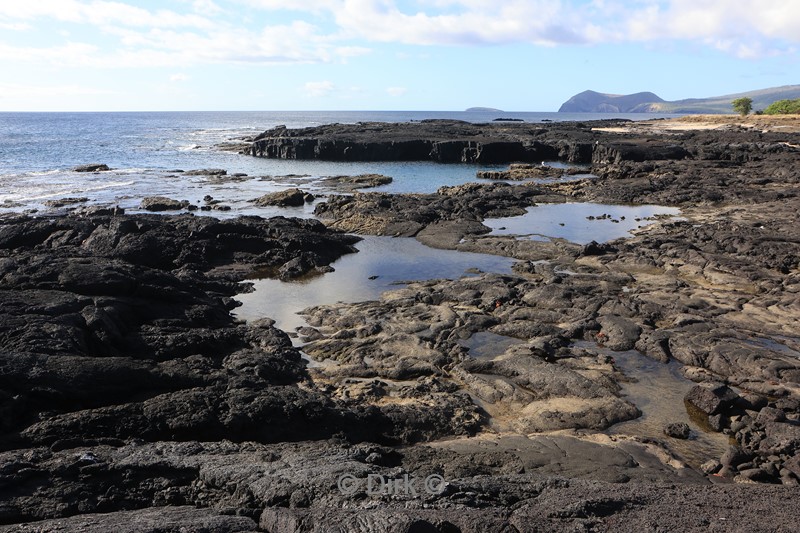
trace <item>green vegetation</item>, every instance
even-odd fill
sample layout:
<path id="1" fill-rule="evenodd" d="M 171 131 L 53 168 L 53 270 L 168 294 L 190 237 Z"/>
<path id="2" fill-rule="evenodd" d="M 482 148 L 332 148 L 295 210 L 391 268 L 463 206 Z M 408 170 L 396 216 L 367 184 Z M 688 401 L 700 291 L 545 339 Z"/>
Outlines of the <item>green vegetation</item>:
<path id="1" fill-rule="evenodd" d="M 747 115 L 752 110 L 752 106 L 753 102 L 752 98 L 747 97 L 744 97 L 733 100 L 731 104 L 734 110 L 743 116 Z"/>
<path id="2" fill-rule="evenodd" d="M 780 100 L 773 103 L 764 109 L 763 113 L 769 115 L 788 114 L 800 114 L 800 99 L 791 100 L 787 99 L 785 100 Z"/>

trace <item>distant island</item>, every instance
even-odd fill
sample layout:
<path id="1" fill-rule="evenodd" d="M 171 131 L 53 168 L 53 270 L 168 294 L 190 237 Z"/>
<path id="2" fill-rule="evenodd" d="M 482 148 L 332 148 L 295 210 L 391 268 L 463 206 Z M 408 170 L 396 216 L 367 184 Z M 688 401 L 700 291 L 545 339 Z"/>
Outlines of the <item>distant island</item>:
<path id="1" fill-rule="evenodd" d="M 499 109 L 487 107 L 471 107 L 467 109 L 466 108 L 465 112 L 498 112 L 502 113 L 503 111 Z"/>
<path id="2" fill-rule="evenodd" d="M 696 114 L 730 114 L 734 112 L 731 106 L 731 100 L 747 96 L 753 100 L 753 109 L 758 111 L 779 100 L 800 98 L 800 85 L 789 85 L 734 94 L 705 98 L 696 98 L 672 101 L 664 100 L 652 92 L 642 92 L 626 95 L 605 94 L 589 90 L 579 93 L 568 100 L 559 108 L 559 112 L 569 113 L 582 112 L 605 113 L 673 113 Z"/>

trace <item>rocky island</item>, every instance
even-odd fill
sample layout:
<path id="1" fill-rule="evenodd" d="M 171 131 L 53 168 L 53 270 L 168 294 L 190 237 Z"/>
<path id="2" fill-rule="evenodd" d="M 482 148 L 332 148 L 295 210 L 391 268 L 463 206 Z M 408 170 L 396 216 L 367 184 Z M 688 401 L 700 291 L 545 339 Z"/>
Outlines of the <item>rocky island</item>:
<path id="1" fill-rule="evenodd" d="M 0 531 L 240 532 L 351 531 L 793 531 L 800 520 L 800 290 L 800 122 L 788 119 L 695 118 L 671 121 L 471 124 L 454 121 L 323 126 L 299 130 L 274 128 L 253 139 L 246 152 L 252 156 L 342 161 L 431 160 L 447 163 L 516 164 L 490 178 L 421 195 L 350 191 L 329 195 L 315 207 L 318 220 L 139 215 L 83 206 L 59 217 L 0 216 L 0 425 Z M 476 272 L 468 277 L 407 283 L 373 301 L 315 306 L 304 311 L 306 327 L 282 332 L 269 317 L 245 322 L 231 316 L 247 279 L 269 276 L 287 280 L 326 275 L 337 258 L 355 252 L 356 234 L 413 237 L 430 246 L 515 258 L 513 274 Z M 680 216 L 657 219 L 631 236 L 598 244 L 497 234 L 487 225 L 490 218 L 523 215 L 535 206 L 592 201 L 608 204 L 657 204 L 681 209 Z M 683 388 L 677 396 L 659 382 L 642 397 L 632 390 L 663 369 Z M 636 421 L 656 419 L 656 434 Z"/>

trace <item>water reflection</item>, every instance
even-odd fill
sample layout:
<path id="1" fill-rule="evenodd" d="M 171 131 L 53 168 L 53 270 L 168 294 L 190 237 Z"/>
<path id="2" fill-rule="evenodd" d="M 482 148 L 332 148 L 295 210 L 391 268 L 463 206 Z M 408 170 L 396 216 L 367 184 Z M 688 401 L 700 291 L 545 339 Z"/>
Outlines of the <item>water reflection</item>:
<path id="1" fill-rule="evenodd" d="M 561 238 L 580 244 L 586 244 L 592 241 L 603 242 L 630 236 L 630 231 L 653 223 L 652 217 L 660 215 L 675 216 L 680 213 L 680 209 L 653 205 L 642 205 L 634 206 L 591 203 L 564 203 L 560 204 L 540 204 L 527 209 L 528 213 L 521 216 L 492 219 L 488 219 L 483 223 L 492 229 L 491 235 L 514 235 L 535 240 L 546 238 Z"/>
<path id="2" fill-rule="evenodd" d="M 680 371 L 681 364 L 673 360 L 666 364 L 649 359 L 636 350 L 617 352 L 597 346 L 594 342 L 580 341 L 575 346 L 612 357 L 617 367 L 621 370 L 628 380 L 621 383 L 623 397 L 638 407 L 644 413 L 639 418 L 612 426 L 607 432 L 614 434 L 634 435 L 653 438 L 667 443 L 670 448 L 696 468 L 709 458 L 719 457 L 728 449 L 729 440 L 726 435 L 710 431 L 696 422 L 688 413 L 684 403 L 684 396 L 696 384 L 683 376 Z M 664 435 L 664 429 L 667 424 L 682 422 L 688 424 L 692 430 L 692 437 L 688 440 L 673 439 Z"/>
<path id="3" fill-rule="evenodd" d="M 357 245 L 358 253 L 344 256 L 334 263 L 335 272 L 300 281 L 284 282 L 274 279 L 253 280 L 255 292 L 236 296 L 243 305 L 235 310 L 235 315 L 244 319 L 267 317 L 277 320 L 276 326 L 286 331 L 292 331 L 305 324 L 298 312 L 310 306 L 340 302 L 357 302 L 377 299 L 382 292 L 395 288 L 402 282 L 444 278 L 454 279 L 464 276 L 467 270 L 476 268 L 482 271 L 511 274 L 512 259 L 489 255 L 432 249 L 411 238 L 367 237 Z"/>
<path id="4" fill-rule="evenodd" d="M 469 350 L 469 356 L 478 359 L 493 360 L 504 354 L 510 347 L 525 343 L 522 340 L 486 331 L 473 333 L 468 339 L 462 339 L 457 343 Z"/>

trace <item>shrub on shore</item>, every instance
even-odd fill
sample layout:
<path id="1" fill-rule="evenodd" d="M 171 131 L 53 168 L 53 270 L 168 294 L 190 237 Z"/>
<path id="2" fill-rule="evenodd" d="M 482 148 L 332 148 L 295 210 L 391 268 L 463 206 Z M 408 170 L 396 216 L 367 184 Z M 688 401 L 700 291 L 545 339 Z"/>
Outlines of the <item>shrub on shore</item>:
<path id="1" fill-rule="evenodd" d="M 780 100 L 773 103 L 764 109 L 763 113 L 768 115 L 789 114 L 800 114 L 800 99 L 789 100 L 788 98 L 784 100 Z"/>

